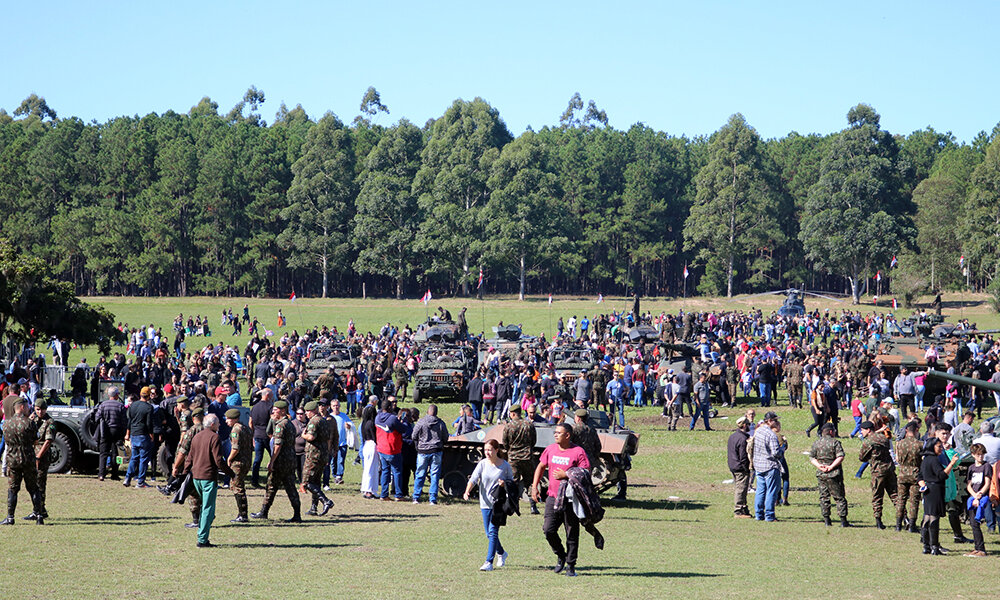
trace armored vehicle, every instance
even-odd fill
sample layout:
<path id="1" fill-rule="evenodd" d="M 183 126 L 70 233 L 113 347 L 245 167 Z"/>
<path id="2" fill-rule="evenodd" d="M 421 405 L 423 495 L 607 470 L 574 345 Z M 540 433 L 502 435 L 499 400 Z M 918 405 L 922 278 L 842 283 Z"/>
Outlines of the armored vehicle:
<path id="1" fill-rule="evenodd" d="M 461 331 L 459 325 L 452 321 L 442 319 L 436 316 L 432 316 L 424 323 L 419 324 L 413 335 L 413 339 L 417 344 L 432 343 L 442 344 L 440 343 L 455 344 L 462 340 L 463 336 Z"/>
<path id="2" fill-rule="evenodd" d="M 600 463 L 592 467 L 592 479 L 597 491 L 604 491 L 614 486 L 626 476 L 626 472 L 631 468 L 631 459 L 638 451 L 639 434 L 631 430 L 616 427 L 605 412 L 590 409 L 589 425 L 597 430 L 601 443 Z M 462 436 L 453 436 L 445 443 L 441 469 L 441 485 L 444 493 L 460 498 L 478 461 L 484 457 L 483 446 L 487 439 L 494 439 L 502 444 L 504 423 L 468 433 Z M 545 448 L 554 442 L 553 425 L 536 423 L 536 443 L 532 455 L 537 459 Z M 547 483 L 543 478 L 543 487 Z"/>
<path id="3" fill-rule="evenodd" d="M 599 358 L 595 350 L 581 345 L 569 345 L 554 348 L 550 350 L 548 359 L 555 371 L 556 379 L 555 394 L 566 401 L 571 398 L 569 392 L 573 382 L 583 370 L 590 371 L 598 362 Z"/>
<path id="4" fill-rule="evenodd" d="M 323 374 L 330 366 L 334 367 L 341 376 L 356 366 L 360 355 L 359 348 L 355 345 L 350 346 L 342 343 L 317 344 L 311 348 L 305 363 L 308 375 L 313 378 Z"/>
<path id="5" fill-rule="evenodd" d="M 430 344 L 421 349 L 418 370 L 414 378 L 413 401 L 419 404 L 424 398 L 437 397 L 448 397 L 463 400 L 467 382 L 474 374 L 477 366 L 476 353 L 472 347 L 449 344 Z"/>
<path id="6" fill-rule="evenodd" d="M 938 355 L 938 365 L 944 366 L 950 359 L 960 372 L 964 364 L 972 358 L 972 353 L 967 344 L 967 337 L 972 336 L 1000 333 L 1000 330 L 990 330 L 960 329 L 955 325 L 947 323 L 936 324 L 904 322 L 889 328 L 889 337 L 871 345 L 876 351 L 875 360 L 881 360 L 888 379 L 892 382 L 899 371 L 901 365 L 907 365 L 910 370 L 924 370 L 930 366 L 925 357 L 927 346 L 934 346 Z M 943 392 L 945 385 L 940 377 L 926 381 L 927 389 L 924 395 L 932 397 Z"/>
<path id="7" fill-rule="evenodd" d="M 520 326 L 511 324 L 511 325 L 493 327 L 494 337 L 486 340 L 480 344 L 480 362 L 483 362 L 488 348 L 497 348 L 508 359 L 513 360 L 521 350 L 537 341 L 537 337 L 523 334 L 522 330 Z"/>

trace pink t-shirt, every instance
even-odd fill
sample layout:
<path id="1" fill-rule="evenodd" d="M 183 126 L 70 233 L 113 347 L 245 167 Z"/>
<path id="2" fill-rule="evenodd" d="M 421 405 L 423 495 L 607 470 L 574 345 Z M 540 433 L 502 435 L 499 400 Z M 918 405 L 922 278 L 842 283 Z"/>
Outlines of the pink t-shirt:
<path id="1" fill-rule="evenodd" d="M 540 464 L 548 466 L 548 477 L 549 483 L 547 495 L 554 498 L 557 496 L 558 486 L 553 475 L 555 469 L 567 470 L 572 467 L 590 468 L 590 464 L 585 452 L 582 447 L 574 445 L 563 451 L 558 444 L 550 444 L 543 452 L 540 458 Z"/>

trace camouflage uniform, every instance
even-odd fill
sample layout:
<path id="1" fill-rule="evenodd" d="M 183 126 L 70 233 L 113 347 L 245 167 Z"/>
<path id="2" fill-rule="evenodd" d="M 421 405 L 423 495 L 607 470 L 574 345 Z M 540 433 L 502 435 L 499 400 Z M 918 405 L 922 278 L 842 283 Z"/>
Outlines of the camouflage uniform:
<path id="1" fill-rule="evenodd" d="M 906 437 L 897 443 L 896 448 L 899 471 L 897 480 L 897 526 L 901 527 L 904 514 L 904 507 L 909 503 L 908 509 L 905 516 L 909 517 L 910 523 L 915 525 L 919 506 L 920 496 L 919 488 L 920 470 L 922 459 L 922 445 L 919 439 L 912 437 Z"/>
<path id="2" fill-rule="evenodd" d="M 178 419 L 178 423 L 181 435 L 183 435 L 186 431 L 192 427 L 193 423 L 192 414 L 190 409 L 181 410 Z"/>
<path id="3" fill-rule="evenodd" d="M 877 520 L 881 520 L 884 495 L 888 494 L 895 506 L 897 499 L 897 483 L 895 470 L 890 452 L 890 441 L 883 433 L 872 431 L 863 441 L 859 455 L 859 460 L 870 463 L 871 473 L 872 503 L 874 515 Z"/>
<path id="4" fill-rule="evenodd" d="M 302 484 L 312 495 L 312 504 L 308 514 L 317 514 L 317 507 L 319 503 L 333 505 L 322 491 L 320 485 L 322 474 L 329 466 L 329 456 L 331 432 L 331 422 L 318 414 L 311 418 L 307 424 L 303 433 L 315 436 L 312 441 L 306 441 L 305 448 Z M 333 435 L 336 436 L 336 429 L 333 429 Z"/>
<path id="5" fill-rule="evenodd" d="M 786 384 L 788 389 L 790 401 L 790 405 L 800 408 L 802 407 L 803 389 L 803 366 L 798 360 L 792 362 L 785 367 L 786 378 Z"/>
<path id="6" fill-rule="evenodd" d="M 601 444 L 599 436 L 595 430 L 586 423 L 580 424 L 574 423 L 572 430 L 571 441 L 575 444 L 583 448 L 587 456 L 591 467 L 591 471 L 596 468 L 599 462 L 601 449 Z"/>
<path id="7" fill-rule="evenodd" d="M 232 428 L 230 435 L 231 446 L 237 453 L 230 465 L 233 472 L 230 488 L 234 494 L 239 516 L 247 518 L 248 506 L 245 485 L 246 475 L 252 464 L 252 431 L 241 423 L 236 423 Z"/>
<path id="8" fill-rule="evenodd" d="M 502 443 L 507 452 L 508 462 L 511 466 L 514 477 L 523 490 L 528 490 L 534 477 L 535 463 L 532 452 L 536 442 L 536 431 L 533 423 L 526 419 L 519 417 L 505 424 L 502 437 Z M 530 504 L 534 507 L 534 501 Z"/>
<path id="9" fill-rule="evenodd" d="M 178 444 L 177 455 L 184 454 L 185 458 L 187 457 L 189 452 L 192 441 L 195 435 L 204 429 L 204 425 L 200 424 L 192 424 L 182 436 Z M 188 497 L 188 501 L 192 516 L 192 522 L 197 523 L 200 521 L 201 511 L 201 497 L 196 493 L 191 493 Z"/>
<path id="10" fill-rule="evenodd" d="M 34 451 L 36 458 L 46 441 L 50 442 L 50 447 L 42 456 L 37 458 L 37 473 L 36 484 L 38 491 L 38 502 L 42 509 L 41 514 L 44 518 L 48 517 L 45 505 L 48 469 L 51 463 L 51 443 L 55 441 L 56 427 L 51 417 L 47 414 L 43 419 L 32 413 L 30 419 L 37 432 L 37 440 L 34 446 Z"/>
<path id="11" fill-rule="evenodd" d="M 6 445 L 7 475 L 9 479 L 8 494 L 8 518 L 13 519 L 17 503 L 17 498 L 22 481 L 30 496 L 36 514 L 43 514 L 37 487 L 37 476 L 36 463 L 33 447 L 37 437 L 37 432 L 32 422 L 25 416 L 15 414 L 4 421 L 4 429 L 3 433 Z"/>
<path id="12" fill-rule="evenodd" d="M 273 503 L 279 487 L 283 488 L 288 496 L 296 517 L 300 516 L 300 501 L 295 481 L 296 473 L 296 464 L 295 445 L 296 431 L 289 418 L 285 416 L 278 420 L 273 420 L 273 436 L 275 447 L 280 446 L 280 451 L 275 454 L 269 467 L 266 485 L 264 503 L 260 513 L 261 518 L 266 518 L 270 507 Z"/>
<path id="13" fill-rule="evenodd" d="M 607 395 L 606 391 L 607 377 L 606 372 L 600 366 L 596 366 L 589 372 L 588 376 L 592 383 L 592 399 L 595 407 L 600 407 L 607 410 Z"/>
<path id="14" fill-rule="evenodd" d="M 831 495 L 836 503 L 839 517 L 843 519 L 847 517 L 848 511 L 845 492 L 842 467 L 838 467 L 827 472 L 817 471 L 816 475 L 819 489 L 821 510 L 824 519 L 829 518 L 831 513 Z M 809 456 L 824 465 L 830 465 L 839 457 L 844 457 L 845 453 L 841 443 L 837 438 L 821 434 L 810 449 Z"/>

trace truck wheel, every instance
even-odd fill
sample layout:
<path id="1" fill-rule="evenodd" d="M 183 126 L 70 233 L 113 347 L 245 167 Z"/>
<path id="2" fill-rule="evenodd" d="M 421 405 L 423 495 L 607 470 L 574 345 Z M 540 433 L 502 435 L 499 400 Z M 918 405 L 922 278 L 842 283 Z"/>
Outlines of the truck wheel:
<path id="1" fill-rule="evenodd" d="M 456 469 L 448 473 L 441 479 L 440 486 L 443 493 L 455 498 L 462 498 L 469 477 L 461 471 Z"/>
<path id="2" fill-rule="evenodd" d="M 421 401 L 421 394 L 420 389 L 415 387 L 414 389 L 413 396 L 413 402 L 416 403 L 420 403 Z"/>
<path id="3" fill-rule="evenodd" d="M 79 427 L 80 439 L 84 446 L 93 451 L 98 451 L 98 445 L 96 439 L 98 425 L 97 422 L 95 409 L 91 409 L 82 416 Z"/>
<path id="4" fill-rule="evenodd" d="M 67 435 L 61 432 L 57 432 L 50 447 L 50 457 L 51 461 L 48 469 L 48 473 L 64 473 L 69 471 L 73 463 L 74 453 L 74 449 Z"/>

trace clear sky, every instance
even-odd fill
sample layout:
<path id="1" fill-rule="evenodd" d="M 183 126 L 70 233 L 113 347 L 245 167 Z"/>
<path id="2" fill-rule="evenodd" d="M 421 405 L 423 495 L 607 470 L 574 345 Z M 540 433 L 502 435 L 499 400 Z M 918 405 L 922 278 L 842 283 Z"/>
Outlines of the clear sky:
<path id="1" fill-rule="evenodd" d="M 115 116 L 187 110 L 207 95 L 226 113 L 252 84 L 266 94 L 262 113 L 269 123 L 281 103 L 302 105 L 315 119 L 330 110 L 348 122 L 356 116 L 364 89 L 373 84 L 392 113 L 378 120 L 385 125 L 404 116 L 419 125 L 442 114 L 454 99 L 480 96 L 495 106 L 513 133 L 555 124 L 574 91 L 597 102 L 617 129 L 639 122 L 671 134 L 704 135 L 719 129 L 733 112 L 741 112 L 763 137 L 780 137 L 791 131 L 828 133 L 846 127 L 846 111 L 859 101 L 874 105 L 888 131 L 904 134 L 929 126 L 966 141 L 1000 121 L 996 56 L 1000 4 L 994 2 L 852 1 L 731 2 L 690 0 L 683 2 L 517 2 L 255 2 L 251 1 L 95 2 L 54 0 L 47 3 L 7 2 L 0 16 L 0 106 L 11 112 L 32 92 L 42 95 L 59 116 L 104 121 Z"/>

